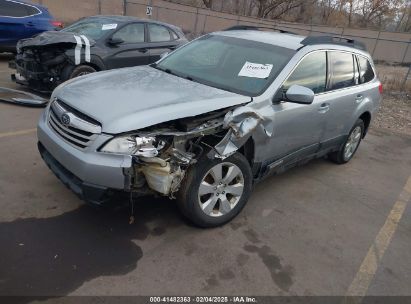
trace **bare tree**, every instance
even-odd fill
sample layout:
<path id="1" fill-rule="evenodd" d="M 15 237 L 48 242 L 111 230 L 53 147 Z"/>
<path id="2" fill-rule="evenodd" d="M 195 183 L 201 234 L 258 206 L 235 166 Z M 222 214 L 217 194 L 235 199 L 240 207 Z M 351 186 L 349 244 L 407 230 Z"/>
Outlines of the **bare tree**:
<path id="1" fill-rule="evenodd" d="M 411 0 L 165 0 L 172 2 L 201 7 L 205 7 L 210 9 L 238 15 L 253 16 L 260 18 L 277 19 L 293 22 L 322 24 L 333 26 L 341 26 L 374 28 L 390 30 L 405 31 L 411 31 Z"/>
<path id="2" fill-rule="evenodd" d="M 362 6 L 360 19 L 359 21 L 361 26 L 366 27 L 370 25 L 375 25 L 379 23 L 381 26 L 381 21 L 385 18 L 395 15 L 397 7 L 401 4 L 402 0 L 363 0 L 361 4 Z"/>
<path id="3" fill-rule="evenodd" d="M 211 9 L 213 4 L 213 0 L 202 0 L 204 5 L 208 8 Z"/>
<path id="4" fill-rule="evenodd" d="M 280 17 L 289 11 L 302 5 L 305 0 L 256 0 L 258 8 L 257 17 L 262 18 L 267 18 L 269 15 L 273 18 L 278 18 Z"/>

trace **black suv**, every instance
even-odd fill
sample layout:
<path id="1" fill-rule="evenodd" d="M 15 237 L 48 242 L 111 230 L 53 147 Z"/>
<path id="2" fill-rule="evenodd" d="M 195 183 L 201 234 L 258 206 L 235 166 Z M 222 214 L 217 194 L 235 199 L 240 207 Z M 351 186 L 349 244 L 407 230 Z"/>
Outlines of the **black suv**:
<path id="1" fill-rule="evenodd" d="M 145 20 L 127 16 L 96 16 L 85 18 L 60 31 L 53 31 L 45 32 L 33 38 L 22 40 L 17 45 L 17 55 L 15 61 L 10 63 L 10 67 L 15 68 L 17 72 L 11 76 L 16 83 L 28 86 L 35 90 L 46 93 L 51 91 L 59 84 L 69 79 L 98 71 L 131 66 L 145 65 L 157 61 L 163 53 L 169 52 L 188 42 L 181 29 L 172 25 L 155 21 Z"/>

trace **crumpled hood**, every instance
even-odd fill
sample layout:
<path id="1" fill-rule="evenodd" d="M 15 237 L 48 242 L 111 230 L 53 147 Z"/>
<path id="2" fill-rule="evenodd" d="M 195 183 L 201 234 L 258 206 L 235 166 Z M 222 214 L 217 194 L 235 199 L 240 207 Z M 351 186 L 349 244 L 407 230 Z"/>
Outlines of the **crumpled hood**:
<path id="1" fill-rule="evenodd" d="M 74 35 L 81 36 L 70 32 L 52 31 L 46 31 L 32 38 L 24 39 L 19 41 L 17 45 L 17 49 L 22 49 L 26 47 L 41 47 L 49 45 L 58 44 L 72 44 L 76 46 L 77 42 Z M 88 38 L 91 46 L 95 44 L 95 40 Z"/>
<path id="2" fill-rule="evenodd" d="M 139 129 L 163 122 L 181 118 L 195 116 L 215 110 L 246 103 L 251 101 L 251 97 L 236 94 L 204 85 L 169 74 L 148 66 L 139 66 L 141 67 L 125 68 L 91 74 L 71 80 L 59 86 L 55 91 L 52 98 L 56 97 L 81 112 L 93 118 L 101 123 L 103 132 L 110 133 L 120 133 Z"/>

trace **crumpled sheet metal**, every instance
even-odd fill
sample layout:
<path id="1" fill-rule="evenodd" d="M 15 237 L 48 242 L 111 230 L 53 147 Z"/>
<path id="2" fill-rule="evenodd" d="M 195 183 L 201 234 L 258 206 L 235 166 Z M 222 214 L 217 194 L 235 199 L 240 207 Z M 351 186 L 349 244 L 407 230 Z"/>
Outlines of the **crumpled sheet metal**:
<path id="1" fill-rule="evenodd" d="M 27 92 L 8 88 L 2 87 L 0 87 L 0 101 L 33 107 L 44 107 L 48 104 L 48 99 L 45 99 L 37 95 Z"/>
<path id="2" fill-rule="evenodd" d="M 215 152 L 214 157 L 220 158 L 224 159 L 234 153 L 244 145 L 253 134 L 257 134 L 259 138 L 264 138 L 267 140 L 272 136 L 274 125 L 272 119 L 272 112 L 267 107 L 263 107 L 258 110 L 248 105 L 237 108 L 227 113 L 224 119 L 223 128 L 228 129 L 228 131 L 224 138 L 214 147 Z"/>
<path id="3" fill-rule="evenodd" d="M 50 45 L 61 44 L 65 44 L 65 43 L 77 45 L 77 41 L 75 37 L 76 35 L 70 32 L 54 31 L 46 31 L 32 38 L 23 39 L 18 42 L 17 47 L 18 49 L 22 49 L 26 47 L 31 47 L 29 48 L 38 47 L 42 47 Z M 95 43 L 94 39 L 88 38 L 89 43 L 92 47 Z"/>
<path id="4" fill-rule="evenodd" d="M 77 35 L 73 33 L 69 32 L 55 31 L 46 31 L 32 38 L 25 39 L 21 40 L 17 43 L 17 48 L 18 52 L 27 47 L 34 48 L 38 48 L 52 45 L 67 44 L 75 46 L 75 64 L 78 65 L 81 63 L 81 51 L 84 45 L 84 59 L 87 63 L 91 61 L 91 52 L 90 47 L 95 45 L 95 40 L 89 38 L 84 35 Z"/>

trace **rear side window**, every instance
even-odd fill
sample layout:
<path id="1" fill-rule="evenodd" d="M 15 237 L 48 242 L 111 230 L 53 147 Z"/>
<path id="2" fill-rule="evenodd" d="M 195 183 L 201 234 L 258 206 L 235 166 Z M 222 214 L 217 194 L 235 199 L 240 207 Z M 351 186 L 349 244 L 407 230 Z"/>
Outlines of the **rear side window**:
<path id="1" fill-rule="evenodd" d="M 38 9 L 32 6 L 19 3 L 5 0 L 0 0 L 0 16 L 13 17 L 24 17 L 39 14 L 40 12 Z"/>
<path id="2" fill-rule="evenodd" d="M 153 42 L 160 42 L 169 41 L 171 40 L 171 36 L 169 31 L 166 27 L 159 25 L 153 24 L 149 24 L 149 29 L 150 41 Z"/>
<path id="3" fill-rule="evenodd" d="M 360 83 L 365 83 L 371 81 L 373 78 L 374 80 L 374 72 L 370 63 L 366 58 L 359 56 L 357 56 L 360 70 Z"/>
<path id="4" fill-rule="evenodd" d="M 283 86 L 283 91 L 286 91 L 290 86 L 295 85 L 300 85 L 309 88 L 315 92 L 313 93 L 320 93 L 325 91 L 326 83 L 326 75 L 327 71 L 326 64 L 326 52 L 315 52 L 308 55 L 300 62 L 296 68 L 285 82 Z"/>
<path id="5" fill-rule="evenodd" d="M 119 30 L 114 34 L 112 38 L 121 39 L 126 43 L 137 43 L 144 42 L 145 40 L 145 31 L 144 27 L 145 27 L 143 23 L 137 23 L 135 24 L 130 24 L 125 26 Z"/>
<path id="6" fill-rule="evenodd" d="M 171 32 L 172 39 L 174 40 L 178 39 L 178 38 L 177 34 L 173 31 L 171 29 L 170 33 Z"/>
<path id="7" fill-rule="evenodd" d="M 354 58 L 352 54 L 334 51 L 329 52 L 329 60 L 331 72 L 330 90 L 334 90 L 349 87 L 355 85 L 354 76 Z"/>

